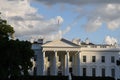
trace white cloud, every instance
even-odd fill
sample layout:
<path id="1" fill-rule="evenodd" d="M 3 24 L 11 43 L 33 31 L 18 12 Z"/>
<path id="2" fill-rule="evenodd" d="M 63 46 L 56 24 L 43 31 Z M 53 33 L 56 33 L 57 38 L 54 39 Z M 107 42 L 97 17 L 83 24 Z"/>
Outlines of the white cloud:
<path id="1" fill-rule="evenodd" d="M 66 29 L 62 30 L 59 30 L 55 32 L 52 33 L 54 34 L 49 34 L 39 35 L 35 36 L 37 35 L 30 35 L 32 36 L 31 39 L 33 41 L 37 41 L 37 39 L 42 38 L 46 41 L 54 40 L 58 40 L 64 37 L 63 36 L 63 35 L 70 31 L 71 27 L 69 26 L 67 26 Z M 62 20 L 62 18 L 60 22 L 64 21 Z M 58 17 L 57 16 L 57 18 L 58 18 Z M 28 37 L 28 36 L 27 35 L 27 37 Z"/>
<path id="2" fill-rule="evenodd" d="M 64 5 L 66 4 L 75 5 L 74 10 L 72 7 L 71 11 L 75 11 L 75 9 L 77 10 L 77 14 L 79 14 L 79 16 L 77 16 L 77 20 L 78 18 L 80 21 L 81 17 L 86 16 L 88 20 L 88 22 L 86 22 L 84 26 L 86 30 L 86 31 L 91 32 L 91 31 L 95 31 L 101 27 L 101 25 L 105 23 L 106 24 L 108 29 L 111 30 L 115 30 L 119 28 L 120 28 L 120 15 L 119 17 L 120 9 L 120 0 L 68 0 L 70 1 L 64 0 L 30 0 L 32 1 L 36 1 L 43 4 L 48 5 L 46 6 L 58 4 Z M 85 9 L 86 6 L 90 6 L 91 7 L 92 5 L 93 9 L 89 11 L 89 9 Z M 79 20 L 75 21 L 78 22 L 78 21 Z M 65 9 L 65 6 L 64 7 Z M 99 18 L 101 19 L 98 19 Z"/>
<path id="3" fill-rule="evenodd" d="M 114 45 L 114 44 L 118 42 L 116 38 L 110 36 L 106 36 L 105 41 L 105 43 Z"/>
<path id="4" fill-rule="evenodd" d="M 69 26 L 64 30 L 60 30 L 54 34 L 48 35 L 45 36 L 46 41 L 47 39 L 52 40 L 56 40 L 57 38 L 57 40 L 62 38 L 63 35 L 70 31 L 71 27 Z"/>
<path id="5" fill-rule="evenodd" d="M 88 32 L 92 32 L 97 30 L 102 24 L 100 17 L 95 18 L 97 19 L 90 19 L 86 25 L 85 23 L 86 31 Z"/>
<path id="6" fill-rule="evenodd" d="M 102 17 L 102 22 L 106 23 L 107 24 L 108 29 L 113 30 L 120 28 L 120 23 L 119 23 L 120 22 L 120 16 L 119 16 L 119 13 L 120 13 L 120 5 L 119 4 L 108 4 L 102 7 L 102 6 L 100 8 L 97 8 L 100 9 L 102 12 L 99 11 L 97 13 L 99 13 L 98 15 L 100 15 Z M 99 13 L 100 12 L 100 13 Z"/>
<path id="7" fill-rule="evenodd" d="M 107 25 L 110 30 L 114 30 L 120 27 L 120 19 L 112 21 L 109 21 L 107 24 Z"/>
<path id="8" fill-rule="evenodd" d="M 70 1 L 62 0 L 49 0 L 51 1 L 47 0 L 33 0 L 31 1 L 35 1 L 48 5 L 62 4 L 61 5 L 65 4 L 63 5 L 68 4 L 74 5 L 77 7 L 75 7 L 77 11 L 77 14 L 79 14 L 79 16 L 77 16 L 77 20 L 78 18 L 80 21 L 81 17 L 86 16 L 88 20 L 88 22 L 86 22 L 84 26 L 86 30 L 86 31 L 91 32 L 95 31 L 101 27 L 101 25 L 105 23 L 108 29 L 111 30 L 115 30 L 119 28 L 120 28 L 120 15 L 119 17 L 120 9 L 120 1 L 118 0 L 88 0 L 90 1 L 86 0 L 68 0 Z M 92 5 L 93 9 L 89 11 L 88 9 L 85 9 L 85 6 L 88 6 L 89 3 L 90 8 Z M 70 10 L 73 11 L 75 11 L 75 9 Z M 78 22 L 78 21 L 79 20 L 75 21 Z"/>
<path id="9" fill-rule="evenodd" d="M 85 28 L 88 32 L 95 31 L 100 28 L 103 23 L 105 23 L 110 30 L 115 30 L 119 28 L 120 26 L 120 15 L 119 17 L 120 9 L 120 5 L 118 4 L 120 1 L 120 0 L 83 0 L 68 0 L 70 1 L 64 0 L 0 0 L 0 10 L 4 18 L 8 20 L 8 21 L 14 28 L 16 32 L 16 36 L 19 37 L 24 37 L 26 38 L 34 36 L 37 38 L 41 36 L 45 36 L 45 37 L 50 39 L 61 38 L 62 36 L 63 35 L 69 31 L 72 27 L 73 26 L 78 23 L 82 16 L 87 17 L 88 21 L 89 22 L 86 22 L 84 26 Z M 37 13 L 37 9 L 33 7 L 30 5 L 30 1 L 38 1 L 41 3 L 47 4 L 48 5 L 52 5 L 58 3 L 62 3 L 63 6 L 63 3 L 67 4 L 71 4 L 76 5 L 74 10 L 73 9 L 70 11 L 74 11 L 77 9 L 77 14 L 79 14 L 71 24 L 69 24 L 69 28 L 68 26 L 65 30 L 61 31 L 58 26 L 62 26 L 59 24 L 62 24 L 64 20 L 63 19 L 61 16 L 57 16 L 53 18 L 45 20 L 47 19 L 42 15 Z M 89 11 L 87 11 L 88 9 L 83 8 L 88 4 L 92 4 L 92 5 L 94 9 Z M 64 5 L 63 7 L 65 7 Z M 100 3 L 102 4 L 99 4 Z M 96 5 L 97 4 L 99 5 Z M 76 13 L 75 14 L 76 16 Z"/>
<path id="10" fill-rule="evenodd" d="M 42 35 L 42 36 L 46 36 L 51 34 L 55 32 L 58 32 L 59 29 L 58 24 L 58 19 L 59 21 L 59 25 L 63 23 L 64 20 L 63 19 L 61 16 L 57 16 L 53 18 L 46 20 L 43 15 L 37 13 L 37 9 L 33 7 L 30 5 L 30 1 L 28 0 L 0 0 L 0 10 L 2 14 L 2 18 L 7 19 L 7 20 L 9 23 L 9 24 L 13 26 L 15 30 L 15 34 L 17 38 L 18 37 L 22 39 L 26 38 L 28 39 L 33 36 L 38 36 L 38 37 Z"/>
<path id="11" fill-rule="evenodd" d="M 84 7 L 86 6 L 81 6 L 82 9 L 79 11 L 77 12 L 81 13 L 79 15 L 79 19 L 83 18 L 81 17 L 85 17 L 87 18 L 87 22 L 83 26 L 86 30 L 86 31 L 90 32 L 95 31 L 100 28 L 103 24 L 106 24 L 106 27 L 110 30 L 115 30 L 119 28 L 120 28 L 120 22 L 119 24 L 120 20 L 120 15 L 119 17 L 120 9 L 120 5 L 118 4 L 101 4 L 97 5 L 93 4 L 94 5 L 88 5 L 93 8 L 89 11 L 89 9 L 85 9 Z"/>

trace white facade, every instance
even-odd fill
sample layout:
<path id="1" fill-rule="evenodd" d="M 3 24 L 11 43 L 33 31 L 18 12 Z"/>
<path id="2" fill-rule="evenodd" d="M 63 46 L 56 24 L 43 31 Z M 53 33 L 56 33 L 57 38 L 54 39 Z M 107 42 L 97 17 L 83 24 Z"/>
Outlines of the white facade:
<path id="1" fill-rule="evenodd" d="M 119 75 L 120 71 L 120 68 L 116 65 L 116 61 L 119 60 L 119 50 L 120 52 L 119 48 L 116 48 L 115 46 L 95 45 L 94 48 L 92 44 L 92 46 L 88 45 L 87 47 L 81 47 L 81 72 L 83 72 L 83 68 L 87 69 L 86 70 L 86 75 L 89 76 L 95 76 L 93 75 L 98 76 L 114 77 L 117 78 L 115 79 L 120 78 L 120 73 Z M 83 61 L 83 56 L 86 56 L 86 61 Z M 92 59 L 96 58 L 95 59 L 95 60 Z M 83 74 L 80 75 L 83 76 Z"/>
<path id="2" fill-rule="evenodd" d="M 84 45 L 80 45 L 76 44 L 64 39 L 60 39 L 62 40 L 58 40 L 50 42 L 43 44 L 39 43 L 34 43 L 32 47 L 32 48 L 35 52 L 35 58 L 36 58 L 35 62 L 37 63 L 35 65 L 36 73 L 34 74 L 39 75 L 62 75 L 67 76 L 71 74 L 71 75 L 78 76 L 98 76 L 113 77 L 116 79 L 120 78 L 120 70 L 119 66 L 116 65 L 116 60 L 120 59 L 119 58 L 119 55 L 120 49 L 112 45 L 88 45 L 90 44 Z"/>

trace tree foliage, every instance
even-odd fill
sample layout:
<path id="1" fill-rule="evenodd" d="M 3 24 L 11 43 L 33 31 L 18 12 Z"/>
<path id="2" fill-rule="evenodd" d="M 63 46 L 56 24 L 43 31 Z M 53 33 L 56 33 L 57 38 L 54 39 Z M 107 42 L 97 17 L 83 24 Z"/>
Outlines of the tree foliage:
<path id="1" fill-rule="evenodd" d="M 8 38 L 12 36 L 11 35 L 15 32 L 13 28 L 12 26 L 11 28 L 11 26 L 7 24 L 7 21 L 0 18 L 0 62 L 1 60 L 0 67 L 0 77 L 5 78 L 12 76 L 16 76 L 15 77 L 23 75 L 29 75 L 28 70 L 29 69 L 32 67 L 32 62 L 30 60 L 34 55 L 34 53 L 32 49 L 31 48 L 31 43 L 27 41 L 19 41 L 18 39 L 16 40 L 11 40 Z"/>
<path id="2" fill-rule="evenodd" d="M 7 24 L 7 21 L 0 18 L 0 38 L 8 38 L 10 36 L 11 37 L 14 32 L 15 32 L 12 26 L 11 28 L 11 25 Z"/>

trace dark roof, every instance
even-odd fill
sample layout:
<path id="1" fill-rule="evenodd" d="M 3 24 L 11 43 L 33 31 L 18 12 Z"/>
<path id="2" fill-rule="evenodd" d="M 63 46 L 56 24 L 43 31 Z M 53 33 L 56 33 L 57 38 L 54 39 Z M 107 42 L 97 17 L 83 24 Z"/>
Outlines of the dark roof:
<path id="1" fill-rule="evenodd" d="M 75 46 L 79 46 L 79 45 L 72 42 L 63 38 L 60 40 L 69 44 L 71 44 Z"/>

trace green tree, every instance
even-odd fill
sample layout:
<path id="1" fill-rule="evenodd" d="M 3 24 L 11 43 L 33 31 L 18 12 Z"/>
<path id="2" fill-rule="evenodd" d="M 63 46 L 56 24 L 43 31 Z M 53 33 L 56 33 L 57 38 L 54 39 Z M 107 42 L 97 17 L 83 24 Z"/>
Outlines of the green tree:
<path id="1" fill-rule="evenodd" d="M 13 27 L 10 26 L 12 25 L 7 24 L 7 21 L 0 18 L 0 38 L 8 38 L 9 36 L 12 37 L 12 35 L 15 31 L 14 32 Z"/>
<path id="2" fill-rule="evenodd" d="M 11 35 L 15 32 L 13 28 L 13 27 L 8 24 L 7 25 L 7 21 L 0 18 L 0 63 L 1 61 L 0 66 L 0 77 L 5 78 L 12 77 L 10 76 L 17 77 L 23 75 L 29 75 L 28 70 L 29 68 L 30 70 L 32 66 L 32 62 L 30 60 L 34 55 L 34 53 L 32 49 L 31 48 L 31 43 L 27 41 L 19 41 L 18 39 L 16 40 L 9 39 L 9 37 L 13 37 Z"/>

